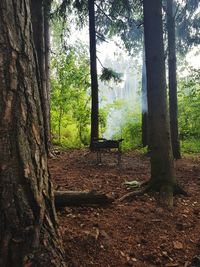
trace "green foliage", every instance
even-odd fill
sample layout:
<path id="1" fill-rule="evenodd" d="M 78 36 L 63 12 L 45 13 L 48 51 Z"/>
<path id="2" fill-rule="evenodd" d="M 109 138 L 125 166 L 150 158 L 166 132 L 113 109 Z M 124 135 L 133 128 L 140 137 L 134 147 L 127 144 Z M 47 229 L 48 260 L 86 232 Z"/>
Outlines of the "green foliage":
<path id="1" fill-rule="evenodd" d="M 187 77 L 181 79 L 178 84 L 178 92 L 179 114 L 179 128 L 181 143 L 181 148 L 182 152 L 187 153 L 200 153 L 200 119 L 199 121 L 200 115 L 200 71 L 198 70 L 190 69 Z"/>
<path id="2" fill-rule="evenodd" d="M 182 1 L 182 3 L 178 2 L 176 18 L 177 25 L 177 29 L 176 33 L 178 38 L 177 39 L 177 47 L 178 51 L 184 54 L 186 54 L 192 46 L 200 44 L 199 28 L 200 22 L 200 4 L 199 0 L 189 0 L 185 1 Z"/>
<path id="3" fill-rule="evenodd" d="M 121 77 L 122 79 L 122 74 L 117 72 L 116 72 L 110 68 L 103 67 L 105 68 L 102 69 L 102 73 L 100 77 L 101 81 L 105 81 L 108 82 L 112 80 L 116 83 L 120 83 L 122 81 Z"/>
<path id="4" fill-rule="evenodd" d="M 141 140 L 141 117 L 139 108 L 138 106 L 138 110 L 134 111 L 134 112 L 129 110 L 131 109 L 126 109 L 124 110 L 122 115 L 123 121 L 121 125 L 121 130 L 113 136 L 113 139 L 119 139 L 123 138 L 124 139 L 122 143 L 122 150 L 125 151 L 131 150 L 134 149 L 139 149 L 142 147 Z"/>
<path id="5" fill-rule="evenodd" d="M 65 27 L 63 29 L 67 27 L 70 32 L 70 23 L 72 23 L 75 27 L 80 29 L 87 25 L 86 24 L 88 20 L 88 0 L 61 0 L 59 1 L 54 1 L 54 8 L 52 14 L 53 18 L 56 19 L 60 19 Z"/>
<path id="6" fill-rule="evenodd" d="M 60 143 L 69 147 L 73 147 L 85 145 L 89 143 L 90 106 L 90 97 L 89 90 L 90 86 L 89 79 L 89 62 L 85 48 L 79 45 L 75 48 L 70 48 L 67 54 L 62 53 L 57 55 L 52 58 L 52 73 L 51 84 L 52 88 L 51 95 L 51 122 L 53 135 L 56 143 Z"/>
<path id="7" fill-rule="evenodd" d="M 105 108 L 100 108 L 99 111 L 99 124 L 100 136 L 102 136 L 106 128 L 107 118 L 109 110 L 109 107 L 103 107 Z"/>
<path id="8" fill-rule="evenodd" d="M 57 54 L 53 55 L 52 66 L 52 70 L 51 115 L 52 119 L 51 124 L 55 143 L 60 143 L 68 147 L 75 147 L 89 144 L 90 124 L 89 70 L 89 62 L 87 54 L 84 48 L 79 45 L 75 48 L 70 48 L 67 43 L 67 39 L 70 35 L 70 21 L 75 22 L 78 27 L 84 26 L 88 19 L 87 0 L 62 0 L 54 4 L 55 13 L 59 15 L 54 17 L 53 48 Z M 143 28 L 141 27 L 143 18 L 141 6 L 141 1 L 125 0 L 115 0 L 103 1 L 95 0 L 96 16 L 96 26 L 97 38 L 104 39 L 116 35 L 120 36 L 130 53 L 141 48 Z M 179 101 L 179 126 L 181 141 L 182 151 L 187 152 L 200 152 L 200 144 L 199 140 L 200 134 L 200 72 L 192 70 L 190 76 L 179 81 L 178 99 Z M 178 26 L 177 30 L 178 40 L 178 48 L 184 52 L 194 44 L 199 44 L 199 38 L 198 32 L 199 24 L 199 0 L 189 0 L 186 4 L 182 2 L 177 10 L 176 19 Z M 123 150 L 136 149 L 141 149 L 141 125 L 140 110 L 134 113 L 129 110 L 124 110 L 122 117 L 123 122 L 119 132 L 111 138 L 124 138 L 123 145 Z M 100 120 L 100 134 L 102 135 L 106 128 L 107 117 L 110 109 L 120 110 L 124 109 L 125 104 L 120 101 L 115 101 L 115 103 L 100 109 L 99 122 Z M 108 68 L 103 68 L 101 79 L 105 81 L 111 81 L 119 82 L 121 78 L 119 74 Z"/>
<path id="9" fill-rule="evenodd" d="M 124 139 L 122 149 L 123 147 L 123 151 L 127 151 L 128 150 L 141 148 L 142 144 L 141 143 L 141 122 L 137 121 L 129 120 L 131 121 L 127 121 L 122 128 L 122 135 Z"/>
<path id="10" fill-rule="evenodd" d="M 180 135 L 181 139 L 192 138 L 199 138 L 200 136 L 200 119 L 199 121 L 200 115 L 200 71 L 195 70 L 191 70 L 190 74 L 187 78 L 183 78 L 179 83 L 178 93 L 179 105 L 179 127 Z"/>
<path id="11" fill-rule="evenodd" d="M 136 190 L 140 188 L 141 184 L 141 183 L 136 180 L 132 180 L 134 181 L 125 181 L 124 185 L 125 183 L 125 187 L 126 185 L 128 189 Z"/>
<path id="12" fill-rule="evenodd" d="M 199 155 L 200 151 L 200 140 L 197 138 L 189 138 L 191 137 L 188 138 L 181 141 L 181 149 L 183 153 L 190 154 L 198 153 Z"/>
<path id="13" fill-rule="evenodd" d="M 141 27 L 143 18 L 142 11 L 142 5 L 140 0 L 111 0 L 107 1 L 96 1 L 96 28 L 97 32 L 101 34 L 101 36 L 110 38 L 114 36 L 119 36 L 123 42 L 126 49 L 131 53 L 138 53 L 141 47 L 142 42 L 142 38 L 143 28 Z"/>

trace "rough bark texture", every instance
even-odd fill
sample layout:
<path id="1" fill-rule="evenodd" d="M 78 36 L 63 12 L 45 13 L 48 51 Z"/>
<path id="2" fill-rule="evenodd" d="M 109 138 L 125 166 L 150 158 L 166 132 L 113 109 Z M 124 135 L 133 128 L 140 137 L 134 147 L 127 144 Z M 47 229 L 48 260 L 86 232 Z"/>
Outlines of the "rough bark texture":
<path id="1" fill-rule="evenodd" d="M 50 140 L 50 107 L 49 84 L 50 80 L 49 73 L 49 65 L 48 52 L 46 56 L 46 50 L 48 45 L 49 40 L 48 39 L 49 32 L 47 21 L 47 16 L 45 15 L 45 11 L 49 10 L 48 3 L 41 0 L 31 0 L 31 10 L 32 22 L 34 41 L 39 66 L 41 83 L 41 101 L 43 113 L 44 128 L 45 136 L 45 143 L 47 152 L 49 152 Z M 47 32 L 44 31 L 47 30 Z"/>
<path id="2" fill-rule="evenodd" d="M 148 105 L 149 127 L 149 145 L 151 157 L 151 179 L 149 185 L 154 190 L 159 190 L 163 199 L 168 205 L 172 205 L 174 185 L 176 184 L 171 143 L 169 121 L 167 106 L 166 84 L 164 51 L 163 40 L 162 15 L 162 8 L 161 10 L 162 1 L 154 0 L 143 0 L 144 10 L 144 22 L 145 44 L 147 75 L 147 89 Z"/>
<path id="3" fill-rule="evenodd" d="M 90 46 L 90 65 L 91 85 L 91 96 L 92 100 L 91 115 L 91 137 L 90 148 L 93 149 L 93 141 L 98 138 L 99 130 L 99 110 L 98 89 L 97 69 L 96 48 L 96 42 L 95 21 L 95 15 L 94 4 L 94 0 L 88 0 L 89 20 L 89 26 Z"/>
<path id="4" fill-rule="evenodd" d="M 25 266 L 64 266 L 63 260 L 62 247 L 59 234 L 57 227 L 54 199 L 47 164 L 47 157 L 44 142 L 43 120 L 40 99 L 39 90 L 41 86 L 40 81 L 31 27 L 29 0 L 1 0 L 0 3 L 0 152 L 0 239 L 0 266 L 18 267 Z"/>
<path id="5" fill-rule="evenodd" d="M 50 83 L 50 42 L 50 17 L 51 4 L 52 0 L 46 0 L 44 6 L 44 32 L 45 52 L 45 64 L 46 84 L 46 88 L 47 100 L 46 107 L 47 125 L 47 133 L 46 133 L 48 145 L 48 152 L 49 152 L 51 144 L 51 125 L 50 120 L 51 122 L 50 109 L 50 92 L 51 88 Z"/>
<path id="6" fill-rule="evenodd" d="M 173 154 L 175 159 L 181 159 L 180 148 L 179 136 L 178 129 L 178 113 L 177 86 L 176 65 L 176 48 L 175 27 L 175 16 L 173 10 L 173 0 L 167 0 L 167 21 L 168 43 L 168 68 L 169 90 L 169 103 L 170 119 L 171 137 Z"/>

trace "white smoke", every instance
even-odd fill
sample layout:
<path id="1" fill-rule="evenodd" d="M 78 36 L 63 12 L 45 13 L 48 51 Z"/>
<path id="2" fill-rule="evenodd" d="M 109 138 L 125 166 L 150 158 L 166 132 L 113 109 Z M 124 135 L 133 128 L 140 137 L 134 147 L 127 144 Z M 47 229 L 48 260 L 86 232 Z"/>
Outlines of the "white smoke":
<path id="1" fill-rule="evenodd" d="M 115 53 L 114 57 L 112 59 L 108 57 L 105 60 L 103 64 L 105 67 L 109 67 L 118 72 L 123 74 L 123 80 L 121 83 L 117 84 L 113 82 L 109 82 L 109 85 L 101 82 L 99 83 L 100 93 L 101 99 L 100 106 L 103 107 L 107 105 L 111 105 L 111 107 L 107 119 L 107 126 L 105 131 L 103 137 L 107 139 L 112 139 L 114 135 L 118 134 L 118 136 L 121 136 L 122 128 L 126 120 L 124 117 L 125 110 L 126 111 L 134 112 L 138 103 L 140 100 L 137 90 L 139 86 L 139 82 L 138 82 L 140 78 L 138 74 L 138 66 L 136 61 L 132 58 L 126 55 L 126 57 L 120 53 L 119 54 Z"/>

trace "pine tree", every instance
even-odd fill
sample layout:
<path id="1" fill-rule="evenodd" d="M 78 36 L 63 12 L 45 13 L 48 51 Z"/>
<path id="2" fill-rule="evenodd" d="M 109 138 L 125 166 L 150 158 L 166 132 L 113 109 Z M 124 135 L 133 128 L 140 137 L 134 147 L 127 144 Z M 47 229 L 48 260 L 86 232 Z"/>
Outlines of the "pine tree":
<path id="1" fill-rule="evenodd" d="M 63 262 L 63 252 L 57 225 L 52 186 L 49 175 L 47 164 L 47 156 L 45 146 L 45 136 L 43 128 L 43 120 L 40 96 L 40 91 L 42 86 L 39 74 L 40 70 L 35 51 L 30 10 L 30 0 L 0 0 L 0 7 L 0 118 L 0 214 L 1 218 L 0 223 L 0 266 L 9 266 L 13 267 L 24 266 L 66 266 Z"/>

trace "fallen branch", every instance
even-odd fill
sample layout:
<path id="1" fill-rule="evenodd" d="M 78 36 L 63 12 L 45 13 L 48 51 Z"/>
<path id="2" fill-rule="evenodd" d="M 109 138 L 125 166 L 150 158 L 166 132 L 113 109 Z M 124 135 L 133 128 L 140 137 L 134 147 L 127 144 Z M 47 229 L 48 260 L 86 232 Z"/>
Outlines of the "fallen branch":
<path id="1" fill-rule="evenodd" d="M 147 191 L 147 189 L 145 188 L 140 190 L 130 192 L 126 194 L 117 200 L 117 202 L 121 202 L 125 200 L 131 200 L 133 197 L 140 196 L 144 195 Z"/>
<path id="2" fill-rule="evenodd" d="M 104 206 L 110 204 L 115 200 L 109 196 L 105 194 L 99 193 L 95 191 L 55 191 L 54 196 L 55 194 L 55 204 L 56 208 L 58 208 L 68 206 L 81 206 L 88 205 L 86 206 L 93 205 L 97 205 Z"/>

